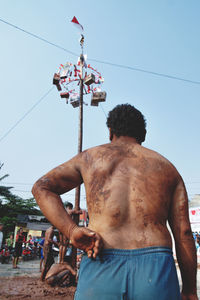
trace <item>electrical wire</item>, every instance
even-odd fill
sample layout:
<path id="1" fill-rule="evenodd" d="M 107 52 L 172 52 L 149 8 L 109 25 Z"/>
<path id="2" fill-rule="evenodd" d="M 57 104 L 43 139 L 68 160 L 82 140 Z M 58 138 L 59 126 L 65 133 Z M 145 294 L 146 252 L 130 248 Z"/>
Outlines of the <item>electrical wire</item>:
<path id="1" fill-rule="evenodd" d="M 89 61 L 93 61 L 99 63 L 125 69 L 129 69 L 130 70 L 144 73 L 152 75 L 166 78 L 170 79 L 177 80 L 189 83 L 194 84 L 200 85 L 200 81 L 197 81 L 184 78 L 171 75 L 157 72 L 140 68 L 129 66 L 121 64 L 118 64 L 106 61 L 96 59 L 92 58 L 88 58 Z M 79 56 L 79 55 L 61 46 L 47 40 L 39 36 L 11 23 L 0 18 L 0 22 L 4 23 L 12 27 L 25 33 L 42 41 L 57 48 L 66 52 L 74 56 Z"/>
<path id="2" fill-rule="evenodd" d="M 200 85 L 200 81 L 189 80 L 189 79 L 179 77 L 167 74 L 156 72 L 139 68 L 128 66 L 120 64 L 113 63 L 99 60 L 95 59 L 87 59 L 89 60 L 100 63 L 116 67 L 120 68 L 127 69 L 135 71 L 149 74 L 157 76 L 166 78 L 171 79 L 182 81 L 189 83 Z"/>
<path id="3" fill-rule="evenodd" d="M 2 184 L 9 184 L 24 185 L 31 185 L 31 186 L 34 184 L 26 183 L 20 183 L 4 182 L 0 182 L 0 186 Z M 13 188 L 12 191 L 14 192 L 18 192 L 31 193 L 31 191 L 26 190 L 22 190 Z M 61 196 L 64 201 L 67 201 L 67 199 L 64 199 L 63 196 L 66 197 L 70 196 L 69 197 L 73 196 L 74 198 L 75 194 L 71 193 L 66 193 L 65 195 Z M 191 193 L 188 193 L 188 197 L 191 198 L 192 198 L 196 195 L 200 194 L 200 193 L 196 192 L 197 193 L 193 192 L 189 192 Z M 82 195 L 81 196 L 81 201 L 87 202 L 86 201 L 86 195 L 84 194 Z M 200 183 L 200 182 L 190 182 L 193 183 Z"/>
<path id="4" fill-rule="evenodd" d="M 1 183 L 5 184 L 9 184 L 24 185 L 31 185 L 32 187 L 33 183 L 27 183 L 13 182 L 8 182 L 0 181 L 0 185 Z M 192 182 L 185 182 L 185 184 L 199 184 L 200 182 L 200 181 L 196 181 Z"/>
<path id="5" fill-rule="evenodd" d="M 100 102 L 100 106 L 104 114 L 106 119 L 107 119 L 107 115 L 102 105 L 101 104 Z"/>
<path id="6" fill-rule="evenodd" d="M 17 26 L 0 18 L 0 21 L 12 27 L 25 33 L 42 41 L 53 46 L 70 54 L 74 56 L 78 56 L 77 54 L 71 51 L 66 49 L 67 48 L 63 48 L 63 47 L 53 43 L 37 35 L 32 33 Z"/>
<path id="7" fill-rule="evenodd" d="M 74 197 L 75 195 L 71 193 L 67 193 L 63 196 L 66 197 L 68 197 L 68 199 L 66 198 L 64 199 L 62 195 L 61 197 L 64 202 L 65 201 L 69 200 L 69 197 L 70 199 L 72 195 Z M 12 189 L 13 192 L 28 193 L 32 194 L 31 191 L 21 190 L 16 189 Z M 196 195 L 199 195 L 200 193 L 188 193 L 188 197 L 191 198 L 192 198 Z M 86 195 L 82 195 L 79 197 L 81 197 L 80 201 L 83 202 L 83 201 L 86 202 Z"/>
<path id="8" fill-rule="evenodd" d="M 33 184 L 29 183 L 18 183 L 14 182 L 16 183 L 10 182 L 0 182 L 0 186 L 1 184 L 5 185 L 6 183 L 6 185 L 10 184 L 13 185 L 11 184 L 16 185 L 28 185 L 33 186 Z M 31 191 L 25 190 L 21 190 L 13 188 L 12 190 L 14 191 L 21 192 L 31 193 Z M 197 192 L 195 193 L 194 189 L 192 192 L 190 188 L 190 193 L 188 193 L 189 197 L 191 197 L 197 194 Z M 68 193 L 64 196 L 74 196 L 74 194 L 72 193 Z M 185 183 L 188 184 L 192 183 L 199 184 L 200 182 L 187 182 L 189 183 Z M 84 195 L 81 195 L 81 197 L 86 197 L 85 193 Z M 199 188 L 195 188 L 198 189 L 199 192 Z"/>
<path id="9" fill-rule="evenodd" d="M 35 104 L 20 118 L 6 133 L 0 138 L 0 142 L 3 141 L 4 138 L 7 137 L 8 134 L 13 131 L 18 124 L 31 112 L 32 112 L 32 111 L 38 104 L 42 102 L 42 100 L 55 88 L 53 87 L 49 89 Z"/>
<path id="10" fill-rule="evenodd" d="M 9 182 L 4 182 L 0 181 L 0 184 L 7 184 L 20 185 L 28 185 L 33 186 L 33 184 L 29 183 L 23 183 Z"/>
<path id="11" fill-rule="evenodd" d="M 63 201 L 65 201 L 69 200 L 70 197 L 71 199 L 71 196 L 75 197 L 75 194 L 69 193 L 68 193 L 64 195 L 65 199 L 64 199 L 61 194 L 61 197 Z M 13 192 L 28 193 L 32 194 L 31 191 L 21 190 L 16 189 L 12 189 Z M 86 195 L 80 195 L 80 201 L 83 202 L 83 201 L 86 202 Z M 66 197 L 69 196 L 68 199 Z"/>
<path id="12" fill-rule="evenodd" d="M 25 190 L 17 189 L 13 188 L 12 191 L 23 192 L 27 193 L 31 193 L 31 190 Z M 68 193 L 68 191 L 65 196 L 69 195 L 70 196 L 74 196 L 76 195 L 72 193 Z M 87 196 L 83 194 L 83 195 L 80 196 L 85 197 Z"/>
<path id="13" fill-rule="evenodd" d="M 1 184 L 6 185 L 10 184 L 13 185 L 28 185 L 33 186 L 33 183 L 23 183 L 9 182 L 1 182 L 0 180 L 0 186 Z M 32 193 L 31 192 L 30 190 L 21 190 L 13 188 L 12 190 L 15 191 L 24 192 L 28 192 Z M 73 196 L 76 194 L 70 193 L 66 192 L 68 193 L 65 195 L 69 195 Z M 86 197 L 86 195 L 84 194 L 81 196 Z"/>

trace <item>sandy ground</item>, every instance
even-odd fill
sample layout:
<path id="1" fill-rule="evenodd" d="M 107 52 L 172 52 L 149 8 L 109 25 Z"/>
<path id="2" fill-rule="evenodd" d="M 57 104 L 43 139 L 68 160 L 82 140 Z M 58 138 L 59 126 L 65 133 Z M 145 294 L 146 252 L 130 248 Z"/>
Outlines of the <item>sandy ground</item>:
<path id="1" fill-rule="evenodd" d="M 21 262 L 19 265 L 20 269 L 12 269 L 12 264 L 0 264 L 0 300 L 31 300 L 35 299 L 40 300 L 72 300 L 75 292 L 75 287 L 63 288 L 54 287 L 50 287 L 39 280 L 40 273 L 39 272 L 39 260 L 32 261 L 26 262 Z M 199 300 L 200 298 L 200 268 L 198 268 L 197 283 Z M 181 286 L 180 274 L 179 269 L 177 268 L 179 280 Z"/>
<path id="2" fill-rule="evenodd" d="M 8 299 L 17 300 L 31 300 L 35 299 L 40 300 L 61 300 L 65 299 L 68 300 L 72 300 L 75 292 L 75 287 L 63 288 L 59 287 L 51 287 L 40 281 L 39 276 L 40 276 L 39 269 L 39 260 L 33 260 L 35 261 L 21 262 L 19 265 L 20 269 L 12 269 L 11 263 L 7 264 L 0 264 L 0 300 L 10 300 Z"/>
<path id="3" fill-rule="evenodd" d="M 5 278 L 1 279 L 0 286 L 0 299 L 2 300 L 6 300 L 10 299 L 15 300 L 30 300 L 34 299 L 41 300 L 61 300 L 65 299 L 68 300 L 72 300 L 74 295 L 75 289 L 74 287 L 66 288 L 53 288 L 48 286 L 41 282 L 38 278 L 22 277 L 16 277 L 18 278 L 11 279 Z"/>

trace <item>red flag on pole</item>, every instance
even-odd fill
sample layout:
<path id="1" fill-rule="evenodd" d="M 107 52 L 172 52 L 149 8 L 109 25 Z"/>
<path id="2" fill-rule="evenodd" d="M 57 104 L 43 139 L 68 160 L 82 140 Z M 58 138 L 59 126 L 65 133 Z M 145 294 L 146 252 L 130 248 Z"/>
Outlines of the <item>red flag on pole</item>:
<path id="1" fill-rule="evenodd" d="M 77 18 L 74 16 L 71 22 L 80 30 L 83 31 L 84 30 L 82 25 L 78 22 Z"/>

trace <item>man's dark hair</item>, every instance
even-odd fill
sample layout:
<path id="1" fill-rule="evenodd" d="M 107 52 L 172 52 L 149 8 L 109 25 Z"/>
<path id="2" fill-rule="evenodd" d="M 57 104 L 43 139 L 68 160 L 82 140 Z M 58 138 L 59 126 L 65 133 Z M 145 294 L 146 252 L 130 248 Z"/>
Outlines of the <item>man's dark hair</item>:
<path id="1" fill-rule="evenodd" d="M 111 137 L 114 133 L 117 137 L 123 136 L 127 136 L 136 138 L 136 139 L 140 144 L 145 140 L 146 130 L 146 122 L 144 117 L 141 112 L 134 107 L 129 104 L 124 104 L 120 105 L 117 105 L 113 110 L 109 112 L 106 125 L 111 129 Z"/>
<path id="2" fill-rule="evenodd" d="M 73 209 L 73 204 L 70 202 L 65 202 L 64 204 L 65 208 L 70 207 L 68 208 Z"/>

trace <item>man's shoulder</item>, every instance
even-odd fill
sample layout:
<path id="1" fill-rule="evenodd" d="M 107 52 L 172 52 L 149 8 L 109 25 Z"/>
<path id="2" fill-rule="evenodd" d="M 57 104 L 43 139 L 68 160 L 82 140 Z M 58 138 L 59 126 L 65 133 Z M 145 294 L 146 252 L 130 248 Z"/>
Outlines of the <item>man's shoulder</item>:
<path id="1" fill-rule="evenodd" d="M 174 174 L 175 175 L 179 176 L 179 174 L 176 168 L 171 161 L 169 161 L 166 157 L 159 153 L 154 150 L 141 146 L 142 150 L 142 151 L 144 155 L 147 159 L 151 159 L 153 161 L 157 164 L 163 165 L 162 166 L 163 168 L 167 168 L 171 170 Z"/>
<path id="2" fill-rule="evenodd" d="M 92 153 L 97 152 L 99 150 L 104 150 L 110 148 L 111 143 L 105 143 L 107 144 L 103 144 L 92 147 L 85 150 L 82 152 Z"/>
<path id="3" fill-rule="evenodd" d="M 84 158 L 85 160 L 85 157 L 90 156 L 96 156 L 96 155 L 109 149 L 111 144 L 109 143 L 105 144 L 103 144 L 92 147 L 85 150 L 78 155 L 79 157 L 80 158 Z"/>
<path id="4" fill-rule="evenodd" d="M 80 171 L 86 168 L 88 168 L 95 165 L 97 166 L 97 162 L 103 158 L 104 156 L 104 158 L 108 157 L 111 150 L 110 148 L 110 144 L 104 144 L 100 145 L 93 147 L 87 149 L 82 152 L 75 157 L 75 161 L 74 161 L 76 166 Z"/>

